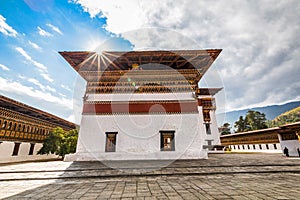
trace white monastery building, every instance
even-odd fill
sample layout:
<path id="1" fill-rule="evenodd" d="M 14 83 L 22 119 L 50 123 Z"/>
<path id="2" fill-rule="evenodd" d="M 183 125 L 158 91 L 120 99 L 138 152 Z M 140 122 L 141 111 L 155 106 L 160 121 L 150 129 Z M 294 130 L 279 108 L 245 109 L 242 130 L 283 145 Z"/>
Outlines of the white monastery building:
<path id="1" fill-rule="evenodd" d="M 210 50 L 192 50 L 158 51 L 105 52 L 100 53 L 94 52 L 59 52 L 66 60 L 87 82 L 76 154 L 66 155 L 65 160 L 70 161 L 111 160 L 141 160 L 192 159 L 207 158 L 209 147 L 220 144 L 219 134 L 215 114 L 216 106 L 214 96 L 221 88 L 198 88 L 198 83 L 220 53 L 220 48 Z"/>

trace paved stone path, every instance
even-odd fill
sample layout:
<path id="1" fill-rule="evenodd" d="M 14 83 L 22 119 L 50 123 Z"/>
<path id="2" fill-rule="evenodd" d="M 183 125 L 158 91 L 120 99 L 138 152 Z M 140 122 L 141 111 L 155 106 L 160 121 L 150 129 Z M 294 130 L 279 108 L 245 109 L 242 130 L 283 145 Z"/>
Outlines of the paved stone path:
<path id="1" fill-rule="evenodd" d="M 287 158 L 277 154 L 211 154 L 208 160 L 187 160 L 171 162 L 172 161 L 146 161 L 138 162 L 128 161 L 99 163 L 101 162 L 62 162 L 58 161 L 50 162 L 37 162 L 8 165 L 0 165 L 0 198 L 15 199 L 125 199 L 300 199 L 300 158 Z"/>

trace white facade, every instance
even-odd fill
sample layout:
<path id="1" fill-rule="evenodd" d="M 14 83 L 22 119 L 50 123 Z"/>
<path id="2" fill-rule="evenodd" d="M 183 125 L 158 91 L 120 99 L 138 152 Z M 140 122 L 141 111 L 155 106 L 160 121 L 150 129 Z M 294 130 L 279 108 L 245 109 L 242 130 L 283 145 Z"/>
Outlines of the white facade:
<path id="1" fill-rule="evenodd" d="M 232 152 L 241 152 L 264 153 L 282 153 L 282 149 L 281 148 L 280 143 L 270 143 L 266 144 L 245 144 L 233 145 L 229 145 L 230 148 Z"/>
<path id="2" fill-rule="evenodd" d="M 142 160 L 183 159 L 192 159 L 207 158 L 208 145 L 220 144 L 218 130 L 214 111 L 211 111 L 210 134 L 207 134 L 202 112 L 202 107 L 198 105 L 198 112 L 194 113 L 173 113 L 125 114 L 92 115 L 84 114 L 82 116 L 76 153 L 65 156 L 65 161 L 113 160 Z M 191 92 L 189 93 L 153 94 L 115 94 L 93 95 L 89 96 L 88 101 L 108 101 L 125 100 L 129 101 L 140 100 L 174 100 L 197 101 Z M 161 151 L 161 131 L 174 131 L 174 151 Z M 106 152 L 106 145 L 107 139 L 106 133 L 115 132 L 116 136 L 115 152 Z"/>
<path id="3" fill-rule="evenodd" d="M 297 148 L 299 148 L 300 150 L 300 142 L 297 140 L 281 140 L 280 143 L 282 149 L 284 149 L 286 146 L 289 151 L 289 156 L 296 157 L 300 157 L 298 153 Z"/>
<path id="4" fill-rule="evenodd" d="M 37 152 L 41 149 L 42 145 L 42 143 L 35 143 L 32 155 L 29 155 L 31 144 L 32 143 L 24 142 L 20 142 L 20 145 L 16 155 L 13 155 L 14 150 L 15 146 L 15 142 L 7 141 L 2 141 L 0 144 L 0 163 L 4 163 L 17 162 L 26 161 L 43 160 L 47 159 L 58 158 L 58 156 L 56 155 L 37 155 Z"/>
<path id="5" fill-rule="evenodd" d="M 300 151 L 300 141 L 299 139 L 295 139 L 285 140 L 282 138 L 282 135 L 278 134 L 279 139 L 282 151 L 286 146 L 287 150 L 288 148 L 289 156 L 294 157 L 300 157 L 300 156 L 297 150 L 298 148 Z"/>
<path id="6" fill-rule="evenodd" d="M 215 113 L 215 110 L 211 110 L 210 113 L 211 120 L 210 123 L 211 134 L 206 134 L 206 139 L 205 139 L 208 146 L 210 142 L 208 141 L 211 141 L 211 145 L 213 146 L 216 145 L 220 145 L 221 141 L 220 143 L 220 134 L 218 130 L 217 121 Z M 198 107 L 202 109 L 200 106 Z"/>

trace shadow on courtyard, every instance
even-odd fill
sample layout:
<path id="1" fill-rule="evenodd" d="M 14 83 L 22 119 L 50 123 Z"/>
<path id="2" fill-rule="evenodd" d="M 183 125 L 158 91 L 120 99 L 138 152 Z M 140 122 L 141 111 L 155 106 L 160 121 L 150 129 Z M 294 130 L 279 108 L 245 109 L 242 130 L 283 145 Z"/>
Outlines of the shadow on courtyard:
<path id="1" fill-rule="evenodd" d="M 168 197 L 167 192 L 172 190 L 174 195 L 176 194 L 183 198 L 184 190 L 188 192 L 191 198 L 201 194 L 202 196 L 202 191 L 209 190 L 214 182 L 214 186 L 215 194 L 220 193 L 215 186 L 221 186 L 225 183 L 232 182 L 232 188 L 237 187 L 242 183 L 252 183 L 253 180 L 258 181 L 253 187 L 248 189 L 253 191 L 257 190 L 256 186 L 267 187 L 272 184 L 272 176 L 278 183 L 287 185 L 292 184 L 292 179 L 296 183 L 300 183 L 300 158 L 288 158 L 284 157 L 279 154 L 211 154 L 208 160 L 179 160 L 174 162 L 166 161 L 114 161 L 102 163 L 100 162 L 73 162 L 66 168 L 61 168 L 53 170 L 48 170 L 43 168 L 43 163 L 36 163 L 37 168 L 25 172 L 27 173 L 13 173 L 9 181 L 0 180 L 1 188 L 0 193 L 11 191 L 15 191 L 15 193 L 5 199 L 62 199 L 71 198 L 75 199 L 84 198 L 90 199 L 103 198 L 147 197 Z M 224 192 L 222 193 L 229 198 L 231 195 Z M 190 184 L 195 184 L 192 188 Z M 211 198 L 215 195 L 211 194 Z"/>

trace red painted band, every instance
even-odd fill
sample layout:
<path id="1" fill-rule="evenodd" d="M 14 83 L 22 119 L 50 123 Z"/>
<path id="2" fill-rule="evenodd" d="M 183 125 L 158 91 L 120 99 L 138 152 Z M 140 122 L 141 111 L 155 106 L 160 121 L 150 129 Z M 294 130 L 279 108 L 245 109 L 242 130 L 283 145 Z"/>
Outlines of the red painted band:
<path id="1" fill-rule="evenodd" d="M 84 104 L 83 109 L 83 114 L 92 113 L 99 114 L 103 113 L 107 114 L 114 113 L 163 113 L 175 113 L 194 112 L 198 112 L 197 103 L 197 101 L 191 102 L 180 102 L 176 101 L 178 102 L 143 102 L 137 103 L 127 102 L 107 104 Z"/>

